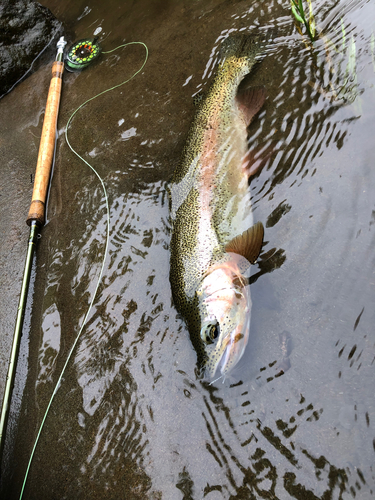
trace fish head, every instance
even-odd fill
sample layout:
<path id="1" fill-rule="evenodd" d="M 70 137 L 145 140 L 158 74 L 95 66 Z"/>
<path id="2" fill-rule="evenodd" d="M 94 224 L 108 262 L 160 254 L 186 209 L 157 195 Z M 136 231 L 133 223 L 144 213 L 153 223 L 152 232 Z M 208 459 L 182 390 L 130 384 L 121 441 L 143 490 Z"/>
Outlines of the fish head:
<path id="1" fill-rule="evenodd" d="M 249 338 L 251 305 L 250 294 L 240 271 L 234 263 L 229 261 L 220 266 L 216 266 L 211 272 L 207 272 L 198 291 L 200 315 L 201 319 L 200 339 L 203 344 L 206 356 L 205 370 L 209 377 L 213 379 L 218 369 L 224 377 L 238 362 L 243 354 Z"/>

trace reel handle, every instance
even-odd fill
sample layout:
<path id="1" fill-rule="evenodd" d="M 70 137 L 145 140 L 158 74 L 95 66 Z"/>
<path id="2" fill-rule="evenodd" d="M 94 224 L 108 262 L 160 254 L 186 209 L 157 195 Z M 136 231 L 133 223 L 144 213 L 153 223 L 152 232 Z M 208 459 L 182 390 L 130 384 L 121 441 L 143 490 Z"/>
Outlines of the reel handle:
<path id="1" fill-rule="evenodd" d="M 64 63 L 60 61 L 54 61 L 52 68 L 52 76 L 47 101 L 40 144 L 31 204 L 26 222 L 30 226 L 32 221 L 36 221 L 39 226 L 43 226 L 45 222 L 45 206 L 52 164 L 53 162 L 55 145 L 57 124 L 62 83 L 62 77 L 64 69 Z"/>

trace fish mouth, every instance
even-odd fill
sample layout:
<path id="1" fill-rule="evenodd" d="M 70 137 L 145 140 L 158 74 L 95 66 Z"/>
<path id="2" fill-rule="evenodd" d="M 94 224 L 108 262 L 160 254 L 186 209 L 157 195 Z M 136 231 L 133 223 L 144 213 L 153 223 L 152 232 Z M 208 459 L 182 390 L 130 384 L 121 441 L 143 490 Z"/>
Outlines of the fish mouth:
<path id="1" fill-rule="evenodd" d="M 231 369 L 235 366 L 242 356 L 246 346 L 245 345 L 238 349 L 237 342 L 240 342 L 244 337 L 244 333 L 233 333 L 228 335 L 222 340 L 221 345 L 217 345 L 208 356 L 208 361 L 205 370 L 210 379 L 213 379 L 218 371 L 219 369 L 221 376 L 224 376 L 228 374 Z"/>
<path id="2" fill-rule="evenodd" d="M 220 378 L 226 374 L 225 369 L 225 365 L 224 360 L 225 356 L 225 350 L 214 365 L 207 365 L 205 371 L 208 376 L 209 379 L 213 381 L 214 377 L 220 372 L 220 376 L 217 377 Z"/>

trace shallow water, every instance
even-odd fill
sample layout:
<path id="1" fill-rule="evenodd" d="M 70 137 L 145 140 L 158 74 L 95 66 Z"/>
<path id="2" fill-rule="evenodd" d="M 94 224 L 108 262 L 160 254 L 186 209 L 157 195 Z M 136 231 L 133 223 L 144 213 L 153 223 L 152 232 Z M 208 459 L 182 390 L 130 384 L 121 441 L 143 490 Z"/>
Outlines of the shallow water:
<path id="1" fill-rule="evenodd" d="M 108 190 L 111 220 L 109 253 L 97 299 L 48 416 L 29 472 L 24 498 L 229 499 L 369 499 L 374 497 L 375 407 L 373 395 L 375 358 L 374 315 L 375 284 L 374 265 L 375 183 L 373 134 L 375 111 L 375 57 L 371 45 L 375 14 L 371 1 L 314 2 L 317 24 L 336 47 L 326 52 L 327 40 L 318 40 L 312 53 L 295 30 L 288 2 L 203 1 L 185 2 L 61 2 L 43 1 L 66 26 L 72 41 L 90 35 L 100 26 L 104 51 L 128 41 L 143 41 L 151 51 L 145 69 L 128 84 L 88 104 L 73 121 L 69 132 L 73 147 L 99 171 Z M 267 86 L 267 104 L 248 130 L 252 148 L 273 150 L 269 163 L 250 183 L 255 220 L 264 222 L 266 246 L 253 271 L 251 336 L 245 354 L 230 379 L 210 385 L 195 378 L 196 356 L 183 321 L 173 308 L 169 280 L 169 250 L 170 232 L 166 184 L 178 161 L 194 111 L 193 96 L 210 82 L 222 37 L 242 28 L 267 31 L 277 28 L 275 41 L 248 83 Z M 96 285 L 105 243 L 106 216 L 103 192 L 94 174 L 69 151 L 62 133 L 70 115 L 85 99 L 130 77 L 142 64 L 144 49 L 132 46 L 100 59 L 95 66 L 79 74 L 65 74 L 56 157 L 48 210 L 48 224 L 44 227 L 37 254 L 31 317 L 26 322 L 20 361 L 2 484 L 2 498 L 17 499 L 37 430 L 62 367 L 82 323 Z M 35 164 L 50 70 L 43 66 L 1 101 L 1 131 L 8 174 L 19 167 L 18 179 L 29 178 Z M 9 183 L 16 215 L 24 234 L 21 203 L 31 192 L 31 187 Z M 23 236 L 14 229 L 4 245 L 22 247 Z M 12 334 L 11 320 L 6 321 L 7 336 Z M 340 18 L 345 26 L 346 38 L 344 45 Z"/>

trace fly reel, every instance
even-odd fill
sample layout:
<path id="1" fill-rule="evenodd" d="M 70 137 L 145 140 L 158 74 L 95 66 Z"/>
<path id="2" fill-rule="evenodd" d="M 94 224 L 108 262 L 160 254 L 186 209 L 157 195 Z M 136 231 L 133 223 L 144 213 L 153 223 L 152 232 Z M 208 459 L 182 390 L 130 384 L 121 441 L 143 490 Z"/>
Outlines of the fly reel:
<path id="1" fill-rule="evenodd" d="M 84 69 L 88 66 L 98 58 L 102 50 L 97 38 L 92 39 L 86 38 L 87 39 L 82 39 L 76 42 L 69 48 L 65 61 L 66 69 L 70 71 L 80 71 Z"/>

